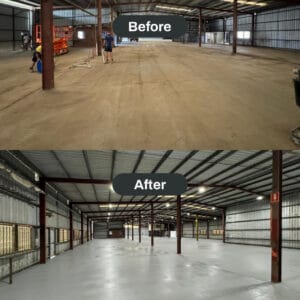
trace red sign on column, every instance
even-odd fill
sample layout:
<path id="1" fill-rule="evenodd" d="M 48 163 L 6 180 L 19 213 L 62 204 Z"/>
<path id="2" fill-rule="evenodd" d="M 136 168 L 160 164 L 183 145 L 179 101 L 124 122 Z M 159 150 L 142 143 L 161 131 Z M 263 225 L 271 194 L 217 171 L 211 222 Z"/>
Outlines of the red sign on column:
<path id="1" fill-rule="evenodd" d="M 271 203 L 278 203 L 279 201 L 280 196 L 279 192 L 275 192 L 277 193 L 272 193 L 271 196 Z"/>

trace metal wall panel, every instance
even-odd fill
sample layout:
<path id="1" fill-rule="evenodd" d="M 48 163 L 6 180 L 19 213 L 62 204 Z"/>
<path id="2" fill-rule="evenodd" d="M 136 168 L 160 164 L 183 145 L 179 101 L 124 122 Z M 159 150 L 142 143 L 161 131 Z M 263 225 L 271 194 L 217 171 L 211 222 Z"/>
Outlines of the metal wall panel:
<path id="1" fill-rule="evenodd" d="M 191 222 L 184 222 L 183 225 L 183 234 L 182 236 L 186 238 L 193 238 L 193 223 Z"/>
<path id="2" fill-rule="evenodd" d="M 234 243 L 270 246 L 270 205 L 268 200 L 251 204 L 232 207 L 227 209 L 226 220 L 226 242 Z M 283 247 L 296 248 L 300 248 L 300 193 L 295 193 L 283 197 L 282 224 L 282 231 Z"/>

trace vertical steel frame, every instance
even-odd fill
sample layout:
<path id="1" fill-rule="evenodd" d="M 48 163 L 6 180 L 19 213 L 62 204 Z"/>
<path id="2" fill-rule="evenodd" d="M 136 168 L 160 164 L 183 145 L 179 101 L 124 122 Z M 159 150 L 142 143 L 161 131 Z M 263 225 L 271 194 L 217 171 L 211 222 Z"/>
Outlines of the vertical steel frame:
<path id="1" fill-rule="evenodd" d="M 73 250 L 73 218 L 72 203 L 70 203 L 69 206 L 70 207 L 69 212 L 69 225 L 70 235 L 69 246 L 70 250 Z"/>
<path id="2" fill-rule="evenodd" d="M 132 242 L 134 239 L 134 218 L 132 215 L 132 223 L 131 221 L 132 229 L 131 227 L 132 231 L 131 229 L 132 233 Z"/>
<path id="3" fill-rule="evenodd" d="M 98 23 L 98 27 L 97 42 L 97 46 L 98 56 L 101 56 L 102 54 L 102 0 L 98 0 L 98 19 L 97 17 Z"/>
<path id="4" fill-rule="evenodd" d="M 196 216 L 196 239 L 198 242 L 199 238 L 199 223 L 198 216 Z"/>
<path id="5" fill-rule="evenodd" d="M 272 192 L 270 202 L 270 206 L 271 214 L 270 212 L 271 220 L 271 247 L 272 251 L 271 256 L 272 256 L 271 263 L 271 281 L 275 283 L 281 282 L 282 272 L 282 151 L 276 150 L 278 151 L 273 151 L 273 177 Z"/>
<path id="6" fill-rule="evenodd" d="M 151 202 L 151 245 L 153 248 L 154 244 L 154 213 L 153 202 Z"/>
<path id="7" fill-rule="evenodd" d="M 139 243 L 141 243 L 141 211 L 139 211 L 139 222 L 138 220 L 139 226 L 138 224 L 139 228 L 139 230 L 138 228 L 139 232 Z"/>
<path id="8" fill-rule="evenodd" d="M 223 209 L 222 214 L 222 238 L 224 244 L 226 241 L 226 209 Z"/>
<path id="9" fill-rule="evenodd" d="M 81 244 L 84 244 L 84 216 L 82 211 L 81 214 Z"/>
<path id="10" fill-rule="evenodd" d="M 46 252 L 46 197 L 44 193 L 40 193 L 39 196 L 39 212 L 40 232 L 40 263 L 45 265 L 47 257 Z M 44 178 L 40 178 L 39 187 L 41 190 L 45 192 L 46 183 L 45 182 Z"/>
<path id="11" fill-rule="evenodd" d="M 209 239 L 210 238 L 209 227 L 209 220 L 207 220 L 207 224 L 206 233 L 206 238 Z"/>
<path id="12" fill-rule="evenodd" d="M 181 197 L 179 194 L 177 197 L 177 254 L 181 254 L 181 243 L 182 229 L 181 212 Z"/>
<path id="13" fill-rule="evenodd" d="M 42 59 L 43 63 L 42 80 L 42 86 L 44 90 L 53 89 L 54 87 L 54 60 L 53 37 L 53 0 L 41 0 L 41 14 L 42 36 Z"/>
<path id="14" fill-rule="evenodd" d="M 233 39 L 232 50 L 232 54 L 236 54 L 237 52 L 237 37 L 238 23 L 238 19 L 237 4 L 238 6 L 237 0 L 234 0 L 233 5 Z"/>
<path id="15" fill-rule="evenodd" d="M 199 40 L 199 47 L 203 46 L 202 45 L 202 34 L 203 30 L 202 15 L 202 10 L 200 7 L 199 12 L 199 34 L 198 32 Z"/>

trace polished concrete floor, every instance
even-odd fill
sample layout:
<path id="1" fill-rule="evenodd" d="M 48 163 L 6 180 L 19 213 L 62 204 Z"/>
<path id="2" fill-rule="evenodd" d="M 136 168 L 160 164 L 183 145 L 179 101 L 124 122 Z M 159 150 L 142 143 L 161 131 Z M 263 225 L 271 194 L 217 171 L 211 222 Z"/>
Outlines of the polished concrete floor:
<path id="1" fill-rule="evenodd" d="M 96 300 L 100 299 L 111 300 L 120 299 L 124 300 L 183 299 L 223 299 L 232 300 L 236 299 L 253 300 L 300 299 L 300 250 L 283 249 L 283 284 L 270 284 L 270 248 L 224 244 L 220 241 L 183 239 L 183 255 L 176 255 L 176 239 L 159 238 L 155 239 L 155 247 L 151 249 L 149 238 L 143 238 L 142 244 L 129 240 L 95 240 L 58 256 L 50 261 L 45 265 L 38 265 L 15 275 L 13 285 L 1 283 L 0 288 L 1 300 L 55 300 L 59 299 L 68 300 Z"/>
<path id="2" fill-rule="evenodd" d="M 296 148 L 289 138 L 291 130 L 300 125 L 300 109 L 296 106 L 292 79 L 293 69 L 300 66 L 300 57 L 299 52 L 239 47 L 239 55 L 232 56 L 229 47 L 204 47 L 200 49 L 195 45 L 166 42 L 144 42 L 115 49 L 115 64 L 103 65 L 101 58 L 92 59 L 89 65 L 74 68 L 74 63 L 81 63 L 93 54 L 90 49 L 72 49 L 69 54 L 56 58 L 56 89 L 46 92 L 41 90 L 41 75 L 29 73 L 31 53 L 0 54 L 0 127 L 6 129 L 0 131 L 0 143 L 7 148 L 38 149 L 116 149 L 225 149 L 259 149 Z"/>

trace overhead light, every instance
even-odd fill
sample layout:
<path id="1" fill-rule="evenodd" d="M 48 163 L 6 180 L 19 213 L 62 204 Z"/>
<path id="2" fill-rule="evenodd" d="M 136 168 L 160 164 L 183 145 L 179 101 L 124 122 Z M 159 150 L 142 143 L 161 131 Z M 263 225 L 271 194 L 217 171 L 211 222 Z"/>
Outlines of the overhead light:
<path id="1" fill-rule="evenodd" d="M 190 216 L 190 213 L 187 213 L 187 216 Z"/>
<path id="2" fill-rule="evenodd" d="M 17 1 L 7 0 L 1 0 L 1 4 L 7 5 L 10 6 L 24 9 L 33 10 L 36 8 L 40 7 L 40 5 L 36 3 L 29 1 L 26 0 L 22 1 L 27 3 L 28 4 L 23 3 L 15 2 Z"/>
<path id="3" fill-rule="evenodd" d="M 34 178 L 36 182 L 39 182 L 39 175 L 36 171 L 34 174 Z"/>
<path id="4" fill-rule="evenodd" d="M 260 201 L 264 199 L 264 196 L 260 196 L 262 195 L 258 196 L 257 196 L 256 200 Z"/>
<path id="5" fill-rule="evenodd" d="M 212 219 L 217 220 L 217 218 L 215 217 Z"/>
<path id="6" fill-rule="evenodd" d="M 109 212 L 108 215 L 109 216 L 112 214 Z"/>
<path id="7" fill-rule="evenodd" d="M 168 6 L 164 5 L 156 5 L 156 8 L 168 10 L 172 11 L 183 12 L 192 12 L 194 9 L 185 8 L 181 7 Z"/>
<path id="8" fill-rule="evenodd" d="M 166 205 L 166 207 L 170 207 L 170 203 L 166 203 L 165 207 Z"/>
<path id="9" fill-rule="evenodd" d="M 199 193 L 205 193 L 206 191 L 206 187 L 204 186 L 200 186 L 198 190 Z"/>
<path id="10" fill-rule="evenodd" d="M 113 188 L 113 186 L 114 185 L 110 184 L 109 187 L 112 192 L 115 192 Z"/>
<path id="11" fill-rule="evenodd" d="M 185 204 L 182 206 L 189 208 L 201 210 L 208 210 L 208 208 L 204 206 L 198 205 L 193 205 Z"/>
<path id="12" fill-rule="evenodd" d="M 216 207 L 212 207 L 212 210 L 216 210 Z"/>
<path id="13" fill-rule="evenodd" d="M 252 6 L 258 6 L 262 7 L 267 6 L 267 3 L 254 1 L 240 0 L 238 0 L 239 5 L 240 4 Z M 223 0 L 224 2 L 228 2 L 232 3 L 235 1 L 233 0 Z"/>
<path id="14" fill-rule="evenodd" d="M 109 204 L 109 208 L 113 208 L 113 205 L 111 204 Z"/>
<path id="15" fill-rule="evenodd" d="M 174 219 L 174 216 L 171 216 L 172 219 Z"/>
<path id="16" fill-rule="evenodd" d="M 109 203 L 111 204 L 100 204 L 99 207 L 102 208 L 108 208 L 112 209 L 110 208 L 123 207 L 132 207 L 136 206 L 139 207 L 143 205 L 141 204 L 115 204 Z"/>

